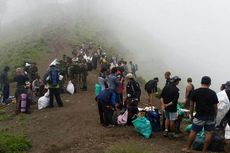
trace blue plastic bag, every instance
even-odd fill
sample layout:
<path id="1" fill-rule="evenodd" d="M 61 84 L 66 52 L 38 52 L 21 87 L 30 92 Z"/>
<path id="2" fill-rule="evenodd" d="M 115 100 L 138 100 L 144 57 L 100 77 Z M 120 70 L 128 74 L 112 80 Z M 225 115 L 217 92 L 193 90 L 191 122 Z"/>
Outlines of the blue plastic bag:
<path id="1" fill-rule="evenodd" d="M 132 122 L 134 126 L 136 131 L 142 135 L 147 139 L 150 138 L 150 137 L 152 133 L 152 128 L 150 122 L 146 117 L 142 116 L 141 116 L 139 117 L 138 117 L 134 120 Z"/>

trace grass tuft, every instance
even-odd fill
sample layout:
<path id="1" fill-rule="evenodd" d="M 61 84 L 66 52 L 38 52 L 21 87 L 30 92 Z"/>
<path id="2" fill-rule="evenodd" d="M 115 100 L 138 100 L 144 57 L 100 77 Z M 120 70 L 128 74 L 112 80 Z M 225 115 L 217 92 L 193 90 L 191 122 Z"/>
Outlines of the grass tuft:
<path id="1" fill-rule="evenodd" d="M 30 148 L 31 148 L 31 143 L 25 136 L 21 135 L 10 134 L 4 130 L 1 130 L 0 133 L 0 152 L 3 153 L 22 153 L 26 151 Z"/>
<path id="2" fill-rule="evenodd" d="M 117 143 L 119 144 L 115 144 L 106 149 L 105 153 L 152 153 L 150 148 L 145 145 L 141 145 L 136 143 Z"/>

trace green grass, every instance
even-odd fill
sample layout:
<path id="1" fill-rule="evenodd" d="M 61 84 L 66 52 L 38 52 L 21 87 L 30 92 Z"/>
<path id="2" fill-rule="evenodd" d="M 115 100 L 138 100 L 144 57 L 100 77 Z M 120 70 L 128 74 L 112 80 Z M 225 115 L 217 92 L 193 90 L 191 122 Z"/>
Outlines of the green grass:
<path id="1" fill-rule="evenodd" d="M 12 120 L 14 116 L 11 114 L 6 113 L 5 109 L 1 109 L 3 110 L 0 110 L 0 121 Z"/>
<path id="2" fill-rule="evenodd" d="M 105 150 L 105 153 L 152 153 L 151 150 L 151 148 L 146 145 L 145 145 L 134 143 L 130 142 L 132 143 L 118 143 L 111 146 Z"/>
<path id="3" fill-rule="evenodd" d="M 22 153 L 26 152 L 30 147 L 31 149 L 31 143 L 24 135 L 16 134 L 10 134 L 9 132 L 2 130 L 0 132 L 0 152 L 3 153 Z"/>

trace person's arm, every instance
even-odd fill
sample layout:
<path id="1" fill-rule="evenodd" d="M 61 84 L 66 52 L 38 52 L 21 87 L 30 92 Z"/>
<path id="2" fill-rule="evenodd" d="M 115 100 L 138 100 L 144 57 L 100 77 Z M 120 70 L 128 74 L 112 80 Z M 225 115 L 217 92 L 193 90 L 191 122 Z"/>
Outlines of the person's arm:
<path id="1" fill-rule="evenodd" d="M 190 101 L 190 119 L 193 119 L 194 106 L 194 102 L 192 101 Z"/>
<path id="2" fill-rule="evenodd" d="M 160 98 L 161 105 L 161 109 L 164 110 L 165 108 L 165 106 L 163 98 Z"/>
<path id="3" fill-rule="evenodd" d="M 178 100 L 179 96 L 179 92 L 177 92 L 174 97 L 172 101 L 170 103 L 166 104 L 165 103 L 165 107 L 167 107 L 173 105 L 177 105 Z"/>
<path id="4" fill-rule="evenodd" d="M 212 105 L 214 106 L 215 118 L 217 115 L 217 108 L 218 110 L 217 104 Z"/>

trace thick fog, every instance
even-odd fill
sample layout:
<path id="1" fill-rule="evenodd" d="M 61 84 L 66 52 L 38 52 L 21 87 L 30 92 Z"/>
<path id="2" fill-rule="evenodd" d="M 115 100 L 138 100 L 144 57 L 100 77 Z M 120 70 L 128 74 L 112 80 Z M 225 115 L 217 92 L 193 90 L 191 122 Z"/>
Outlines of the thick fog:
<path id="1" fill-rule="evenodd" d="M 67 18 L 77 16 L 85 17 L 88 19 L 89 15 L 105 26 L 112 36 L 118 40 L 129 52 L 124 53 L 132 60 L 139 65 L 139 69 L 138 74 L 144 76 L 147 80 L 157 76 L 160 78 L 160 86 L 162 87 L 165 81 L 163 75 L 165 71 L 171 71 L 172 75 L 179 75 L 182 79 L 181 91 L 186 81 L 186 77 L 192 77 L 196 87 L 198 87 L 200 82 L 200 78 L 205 75 L 209 75 L 212 79 L 212 89 L 219 91 L 220 84 L 224 83 L 230 79 L 229 63 L 230 37 L 230 21 L 229 17 L 230 13 L 230 0 L 224 0 L 220 1 L 214 0 L 75 0 L 7 0 L 0 0 L 0 1 L 7 1 L 6 10 L 0 11 L 1 29 L 6 33 L 4 28 L 17 26 L 34 24 L 35 30 L 41 28 L 37 23 L 46 22 L 53 22 L 48 18 L 50 13 L 57 13 L 57 16 L 63 15 Z M 19 18 L 23 20 L 18 24 L 15 23 Z M 58 8 L 52 9 L 56 4 L 60 4 Z M 40 19 L 34 23 L 33 18 Z M 62 22 L 63 18 L 58 18 Z M 40 24 L 43 26 L 46 24 Z"/>

